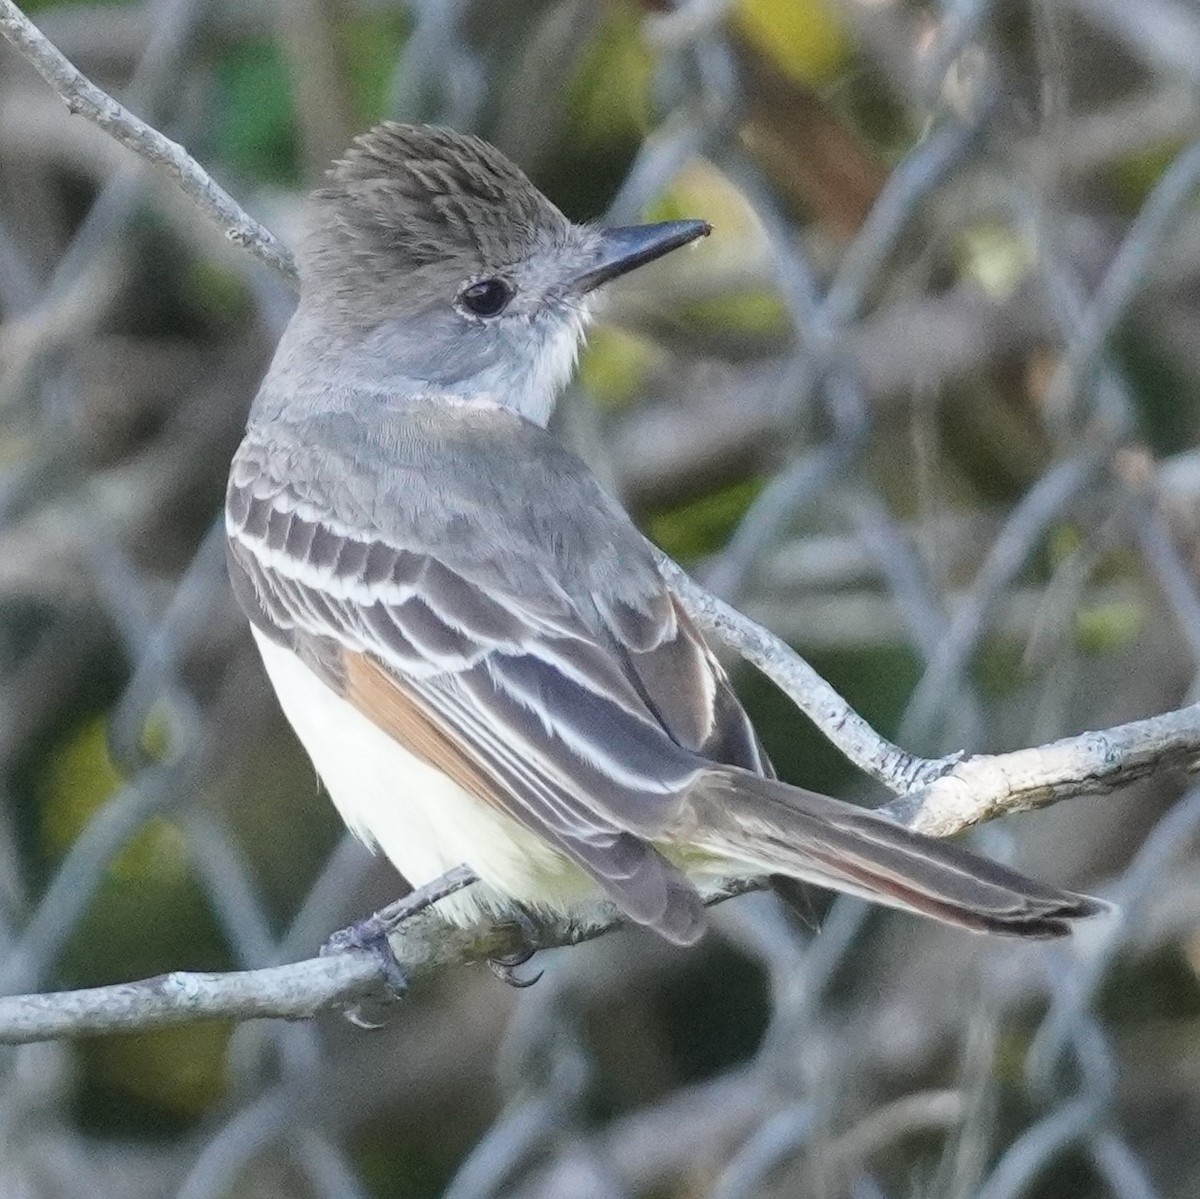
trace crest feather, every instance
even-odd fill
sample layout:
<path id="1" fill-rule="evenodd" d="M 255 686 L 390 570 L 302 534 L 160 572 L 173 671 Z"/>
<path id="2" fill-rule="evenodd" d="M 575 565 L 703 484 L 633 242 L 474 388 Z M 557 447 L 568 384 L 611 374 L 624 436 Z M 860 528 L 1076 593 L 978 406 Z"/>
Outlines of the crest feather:
<path id="1" fill-rule="evenodd" d="M 357 248 L 377 250 L 405 259 L 411 268 L 453 258 L 464 258 L 478 270 L 488 269 L 518 259 L 548 233 L 564 237 L 569 226 L 565 216 L 538 191 L 523 172 L 502 153 L 475 136 L 437 127 L 407 125 L 388 121 L 355 138 L 346 155 L 328 171 L 328 183 L 311 196 L 319 215 L 315 224 L 318 241 L 357 242 Z"/>

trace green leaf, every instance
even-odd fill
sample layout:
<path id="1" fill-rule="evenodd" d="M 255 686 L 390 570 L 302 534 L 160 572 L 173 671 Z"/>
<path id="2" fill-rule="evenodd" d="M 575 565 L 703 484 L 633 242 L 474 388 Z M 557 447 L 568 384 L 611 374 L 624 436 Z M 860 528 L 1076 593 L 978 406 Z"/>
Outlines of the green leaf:
<path id="1" fill-rule="evenodd" d="M 260 38 L 239 43 L 227 49 L 217 64 L 218 105 L 215 139 L 216 155 L 250 180 L 280 184 L 295 184 L 299 182 L 298 141 L 290 82 L 282 52 L 270 39 Z"/>
<path id="2" fill-rule="evenodd" d="M 641 16 L 632 5 L 610 5 L 595 40 L 583 56 L 566 98 L 571 137 L 592 144 L 610 144 L 644 132 L 650 123 L 649 90 L 653 61 L 641 35 Z"/>
<path id="3" fill-rule="evenodd" d="M 761 490 L 764 482 L 761 478 L 751 478 L 738 482 L 673 509 L 652 515 L 647 522 L 649 536 L 665 551 L 675 558 L 692 559 L 715 552 L 724 545 L 739 521 Z"/>
<path id="4" fill-rule="evenodd" d="M 1079 608 L 1075 615 L 1075 642 L 1083 652 L 1096 655 L 1114 652 L 1126 646 L 1140 633 L 1145 621 L 1145 611 L 1143 605 L 1134 601 L 1113 601 L 1105 603 L 1096 603 Z"/>
<path id="5" fill-rule="evenodd" d="M 350 91 L 356 114 L 364 128 L 377 122 L 385 116 L 387 100 L 400 52 L 410 30 L 410 22 L 404 12 L 386 11 L 361 14 L 340 24 L 338 31 L 342 49 L 341 61 L 345 64 L 349 79 Z"/>

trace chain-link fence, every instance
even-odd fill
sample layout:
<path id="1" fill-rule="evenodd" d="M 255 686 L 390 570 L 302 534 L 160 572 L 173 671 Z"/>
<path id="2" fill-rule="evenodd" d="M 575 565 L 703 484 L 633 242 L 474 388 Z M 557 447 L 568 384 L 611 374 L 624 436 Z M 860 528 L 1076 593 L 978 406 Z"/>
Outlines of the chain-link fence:
<path id="1" fill-rule="evenodd" d="M 1198 403 L 1200 347 L 1200 12 L 1187 0 L 689 0 L 412 0 L 39 4 L 31 14 L 69 60 L 192 153 L 286 240 L 300 192 L 361 128 L 382 115 L 479 130 L 516 158 L 573 217 L 708 216 L 718 235 L 622 286 L 605 309 L 558 424 L 665 549 L 812 659 L 874 723 L 919 753 L 1009 749 L 1166 710 L 1192 699 L 1200 656 Z M 981 848 L 1032 873 L 1114 898 L 1122 916 L 1046 948 L 969 937 L 818 895 L 807 925 L 763 893 L 723 905 L 703 946 L 683 954 L 632 932 L 540 956 L 544 979 L 518 996 L 479 968 L 450 969 L 419 987 L 370 1034 L 329 1013 L 310 1023 L 213 1024 L 4 1050 L 0 1072 L 0 1196 L 711 1196 L 1184 1197 L 1200 1192 L 1200 890 L 1194 866 L 1200 792 L 1157 772 L 1131 789 L 988 825 Z M 0 61 L 0 985 L 7 994 L 118 981 L 168 970 L 256 967 L 310 956 L 329 932 L 398 892 L 399 879 L 345 837 L 277 713 L 228 590 L 217 520 L 225 471 L 257 382 L 293 301 L 287 285 L 198 216 L 174 186 L 79 119 L 7 48 Z M 784 777 L 878 802 L 792 708 L 745 669 L 736 678 Z"/>

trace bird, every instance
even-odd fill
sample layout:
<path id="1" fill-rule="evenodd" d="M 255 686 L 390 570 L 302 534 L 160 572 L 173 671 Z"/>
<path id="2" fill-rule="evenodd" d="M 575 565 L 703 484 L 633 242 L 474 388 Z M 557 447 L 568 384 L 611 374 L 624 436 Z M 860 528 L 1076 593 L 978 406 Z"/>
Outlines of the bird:
<path id="1" fill-rule="evenodd" d="M 605 898 L 627 919 L 678 945 L 692 945 L 706 929 L 700 883 L 732 873 L 763 874 L 834 889 L 970 930 L 1033 938 L 1058 937 L 1103 907 L 1098 900 L 1031 879 L 955 844 L 925 837 L 874 811 L 779 780 L 717 656 L 663 577 L 655 549 L 584 463 L 547 428 L 558 395 L 572 375 L 597 288 L 711 232 L 704 220 L 679 220 L 610 228 L 570 221 L 508 158 L 480 138 L 442 128 L 385 122 L 360 135 L 308 199 L 297 254 L 301 296 L 255 399 L 230 471 L 225 510 L 228 572 L 279 703 L 347 826 L 417 887 L 465 864 L 479 881 L 436 905 L 448 922 L 572 917 Z"/>

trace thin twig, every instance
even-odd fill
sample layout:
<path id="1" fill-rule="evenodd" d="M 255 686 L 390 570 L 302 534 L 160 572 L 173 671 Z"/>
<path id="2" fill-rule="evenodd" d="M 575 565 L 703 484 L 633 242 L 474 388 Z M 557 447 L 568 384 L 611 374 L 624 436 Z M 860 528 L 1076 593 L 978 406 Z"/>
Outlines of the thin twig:
<path id="1" fill-rule="evenodd" d="M 134 115 L 80 72 L 36 27 L 11 0 L 0 0 L 0 34 L 8 40 L 64 100 L 71 112 L 89 120 L 171 179 L 207 215 L 219 223 L 230 240 L 248 249 L 290 281 L 296 281 L 296 268 L 289 252 L 271 232 L 247 214 L 182 147 Z"/>
<path id="2" fill-rule="evenodd" d="M 1176 769 L 1194 769 L 1200 759 L 1200 703 L 1098 732 L 1086 732 L 1044 745 L 996 755 L 976 755 L 962 760 L 932 783 L 888 803 L 880 810 L 918 832 L 937 837 L 950 836 L 976 824 L 1016 812 L 1048 806 L 1066 798 L 1111 791 L 1153 773 Z"/>

